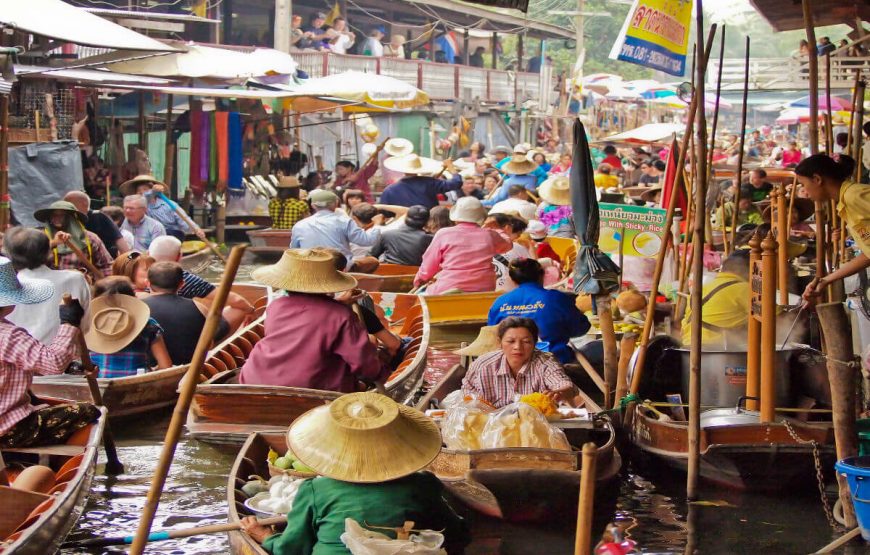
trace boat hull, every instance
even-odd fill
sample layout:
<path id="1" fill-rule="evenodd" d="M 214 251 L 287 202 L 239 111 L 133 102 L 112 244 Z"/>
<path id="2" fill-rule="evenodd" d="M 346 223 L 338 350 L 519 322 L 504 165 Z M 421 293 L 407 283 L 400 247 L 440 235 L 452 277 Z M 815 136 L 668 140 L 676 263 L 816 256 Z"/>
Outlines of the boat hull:
<path id="1" fill-rule="evenodd" d="M 197 273 L 205 268 L 211 262 L 215 255 L 208 246 L 188 255 L 183 255 L 180 261 L 182 268 L 188 272 Z"/>

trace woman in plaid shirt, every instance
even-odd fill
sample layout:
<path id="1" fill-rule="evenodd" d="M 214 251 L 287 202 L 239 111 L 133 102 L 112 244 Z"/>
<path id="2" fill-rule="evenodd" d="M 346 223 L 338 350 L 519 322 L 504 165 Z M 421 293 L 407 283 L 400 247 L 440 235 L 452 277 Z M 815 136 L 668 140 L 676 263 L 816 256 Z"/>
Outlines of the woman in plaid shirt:
<path id="1" fill-rule="evenodd" d="M 463 393 L 481 398 L 495 407 L 500 408 L 512 403 L 520 396 L 536 392 L 546 394 L 556 402 L 562 400 L 571 403 L 577 389 L 551 354 L 534 349 L 538 338 L 538 327 L 531 318 L 509 317 L 498 325 L 497 333 L 501 344 L 501 350 L 492 352 L 479 357 L 472 364 L 462 384 Z"/>

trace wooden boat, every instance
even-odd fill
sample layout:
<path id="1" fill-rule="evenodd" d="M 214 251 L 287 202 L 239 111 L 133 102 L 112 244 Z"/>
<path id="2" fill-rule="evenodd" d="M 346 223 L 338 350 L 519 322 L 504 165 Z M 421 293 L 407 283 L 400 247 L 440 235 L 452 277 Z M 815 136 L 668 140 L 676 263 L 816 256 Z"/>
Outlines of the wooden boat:
<path id="1" fill-rule="evenodd" d="M 411 266 L 395 264 L 381 264 L 373 274 L 351 273 L 358 281 L 360 289 L 371 292 L 387 292 L 406 293 L 412 290 L 414 278 L 419 268 L 416 266 Z"/>
<path id="2" fill-rule="evenodd" d="M 247 357 L 264 332 L 262 319 L 250 326 L 233 340 L 216 350 L 206 361 L 205 371 L 209 378 L 197 386 L 187 423 L 187 429 L 191 436 L 206 442 L 240 444 L 252 431 L 283 431 L 297 417 L 309 409 L 338 397 L 340 393 L 292 387 L 243 385 L 238 383 L 238 374 Z M 372 297 L 385 314 L 393 330 L 403 337 L 413 337 L 403 361 L 385 384 L 386 394 L 400 402 L 411 399 L 420 388 L 426 364 L 426 353 L 429 342 L 429 319 L 426 307 L 416 296 L 390 293 L 372 293 Z"/>
<path id="3" fill-rule="evenodd" d="M 120 378 L 102 378 L 96 379 L 102 395 L 104 405 L 112 418 L 136 415 L 170 406 L 174 406 L 179 382 L 187 370 L 187 365 L 180 365 L 139 375 Z M 36 396 L 91 402 L 91 397 L 87 382 L 83 376 L 63 374 L 54 376 L 35 376 L 31 389 Z M 255 284 L 234 284 L 231 290 L 244 297 L 256 307 L 256 317 L 262 315 L 271 293 L 268 287 Z M 232 342 L 233 337 L 224 341 L 217 349 Z"/>
<path id="4" fill-rule="evenodd" d="M 575 448 L 570 451 L 536 448 L 505 448 L 470 450 L 443 449 L 427 469 L 435 473 L 453 495 L 469 507 L 487 516 L 514 522 L 545 522 L 572 518 L 576 515 L 582 457 L 579 449 L 590 440 L 597 445 L 596 482 L 603 483 L 615 478 L 623 464 L 616 446 L 616 434 L 609 417 L 587 421 L 566 421 L 553 423 L 564 431 L 569 442 Z M 457 364 L 437 383 L 417 405 L 417 409 L 424 410 L 459 388 L 467 369 Z M 592 413 L 600 412 L 600 408 L 590 399 L 586 398 L 586 407 Z"/>
<path id="5" fill-rule="evenodd" d="M 28 466 L 34 464 L 48 464 L 56 473 L 56 484 L 47 495 L 17 490 L 4 486 L 0 487 L 0 555 L 43 555 L 55 552 L 82 514 L 91 484 L 106 418 L 106 410 L 102 408 L 99 420 L 73 434 L 65 444 L 40 447 L 1 449 L 5 464 L 13 466 L 19 462 Z"/>
<path id="6" fill-rule="evenodd" d="M 428 308 L 431 324 L 436 325 L 461 324 L 465 323 L 472 324 L 483 323 L 487 321 L 489 311 L 496 298 L 504 292 L 498 291 L 493 292 L 467 293 L 444 295 L 424 295 L 423 298 Z"/>
<path id="7" fill-rule="evenodd" d="M 185 241 L 182 245 L 182 256 L 180 263 L 183 269 L 192 273 L 197 273 L 201 271 L 209 265 L 215 255 L 207 245 L 201 241 Z"/>
<path id="8" fill-rule="evenodd" d="M 291 230 L 287 230 L 267 228 L 268 229 L 250 230 L 246 232 L 251 245 L 247 250 L 263 261 L 272 262 L 276 262 L 290 245 L 291 239 Z"/>

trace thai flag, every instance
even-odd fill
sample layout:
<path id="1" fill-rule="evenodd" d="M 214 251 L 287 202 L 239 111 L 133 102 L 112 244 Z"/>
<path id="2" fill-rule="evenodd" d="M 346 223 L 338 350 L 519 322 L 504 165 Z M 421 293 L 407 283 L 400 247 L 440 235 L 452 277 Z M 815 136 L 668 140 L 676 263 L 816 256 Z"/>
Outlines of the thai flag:
<path id="1" fill-rule="evenodd" d="M 447 62 L 452 64 L 455 63 L 455 59 L 460 51 L 459 44 L 455 36 L 454 32 L 451 31 L 439 36 L 435 41 L 436 48 L 440 48 L 444 52 Z M 434 52 L 433 54 L 433 60 L 434 58 Z"/>

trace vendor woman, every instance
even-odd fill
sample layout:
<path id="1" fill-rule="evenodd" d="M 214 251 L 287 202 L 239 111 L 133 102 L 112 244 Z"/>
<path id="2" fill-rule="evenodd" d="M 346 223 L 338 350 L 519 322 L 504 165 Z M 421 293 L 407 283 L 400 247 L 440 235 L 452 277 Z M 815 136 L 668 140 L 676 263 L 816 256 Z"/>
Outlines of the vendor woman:
<path id="1" fill-rule="evenodd" d="M 305 481 L 299 488 L 284 531 L 279 534 L 257 523 L 255 517 L 245 517 L 241 522 L 242 528 L 272 555 L 345 555 L 350 553 L 340 537 L 345 531 L 345 519 L 352 518 L 361 526 L 395 537 L 395 533 L 385 529 L 402 527 L 406 521 L 412 521 L 414 530 L 433 530 L 443 532 L 447 554 L 460 553 L 469 540 L 467 527 L 445 502 L 443 485 L 433 474 L 421 471 L 440 453 L 442 442 L 438 427 L 432 420 L 415 409 L 398 404 L 386 396 L 365 392 L 345 395 L 326 405 L 312 409 L 293 422 L 288 433 L 289 446 L 297 457 L 322 476 Z"/>
<path id="2" fill-rule="evenodd" d="M 797 178 L 811 199 L 820 202 L 837 201 L 836 211 L 846 224 L 860 254 L 850 261 L 842 264 L 837 270 L 823 277 L 814 279 L 807 287 L 802 296 L 808 301 L 814 299 L 830 284 L 864 270 L 870 266 L 870 198 L 870 186 L 852 181 L 855 164 L 853 158 L 840 154 L 838 162 L 825 154 L 816 154 L 800 162 L 795 169 Z"/>
<path id="3" fill-rule="evenodd" d="M 540 351 L 535 348 L 538 338 L 538 327 L 531 318 L 509 317 L 499 323 L 497 333 L 500 343 L 500 350 L 481 356 L 474 361 L 462 383 L 462 391 L 467 395 L 475 395 L 499 409 L 513 402 L 516 396 L 538 392 L 546 394 L 556 402 L 562 400 L 571 403 L 576 394 L 577 389 L 551 354 Z"/>

